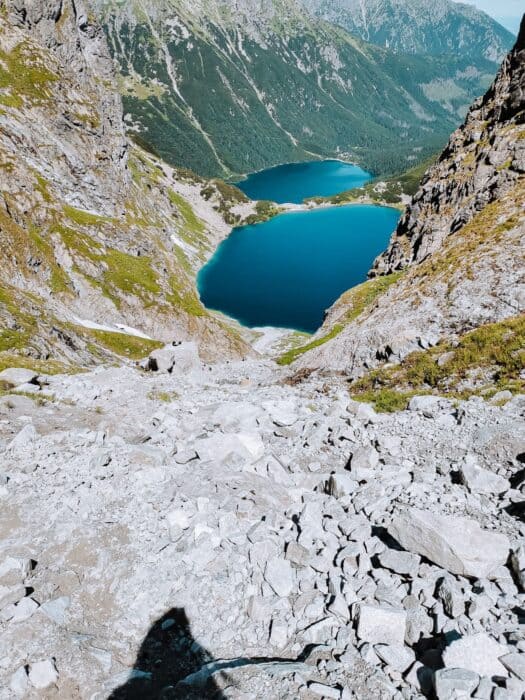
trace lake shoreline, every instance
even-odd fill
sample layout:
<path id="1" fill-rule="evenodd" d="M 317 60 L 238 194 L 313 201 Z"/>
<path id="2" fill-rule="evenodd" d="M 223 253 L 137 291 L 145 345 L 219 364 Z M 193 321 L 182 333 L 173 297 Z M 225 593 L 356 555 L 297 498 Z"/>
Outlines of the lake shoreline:
<path id="1" fill-rule="evenodd" d="M 196 280 L 199 297 L 206 308 L 232 318 L 243 327 L 251 330 L 264 327 L 308 334 L 316 333 L 323 321 L 325 311 L 347 290 L 365 281 L 374 260 L 386 247 L 399 218 L 399 211 L 392 207 L 380 207 L 374 204 L 351 203 L 344 206 L 327 206 L 306 208 L 296 205 L 265 221 L 236 227 L 219 246 L 210 260 L 200 270 Z"/>

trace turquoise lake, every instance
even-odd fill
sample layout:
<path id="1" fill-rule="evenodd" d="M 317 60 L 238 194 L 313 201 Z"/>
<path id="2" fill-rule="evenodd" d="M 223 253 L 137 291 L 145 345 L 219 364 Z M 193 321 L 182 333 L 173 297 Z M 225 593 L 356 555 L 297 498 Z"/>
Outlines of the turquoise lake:
<path id="1" fill-rule="evenodd" d="M 213 257 L 201 270 L 197 279 L 197 286 L 203 303 L 207 308 L 223 312 L 249 327 L 271 326 L 313 332 L 321 325 L 325 312 L 344 291 L 364 281 L 375 257 L 386 248 L 400 215 L 396 209 L 367 205 L 348 205 L 307 211 L 281 214 L 266 222 L 234 229 L 228 238 L 220 244 Z"/>
<path id="2" fill-rule="evenodd" d="M 326 160 L 309 162 L 286 164 L 251 174 L 245 179 L 234 184 L 252 199 L 269 200 L 279 203 L 302 203 L 305 198 L 316 196 L 330 196 L 363 185 L 372 179 L 372 175 L 357 166 L 334 160 Z"/>

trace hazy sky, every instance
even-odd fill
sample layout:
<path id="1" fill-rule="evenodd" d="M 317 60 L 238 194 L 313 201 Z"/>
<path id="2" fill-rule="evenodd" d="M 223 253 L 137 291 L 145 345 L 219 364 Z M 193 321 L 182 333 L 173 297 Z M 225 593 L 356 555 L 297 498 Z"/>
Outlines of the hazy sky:
<path id="1" fill-rule="evenodd" d="M 525 4 L 524 0 L 460 0 L 475 5 L 489 14 L 505 25 L 510 29 L 517 31 L 519 24 L 519 20 L 525 11 Z"/>
<path id="2" fill-rule="evenodd" d="M 461 0 L 464 2 L 475 5 L 489 14 L 496 16 L 520 16 L 525 10 L 525 5 L 523 0 Z"/>

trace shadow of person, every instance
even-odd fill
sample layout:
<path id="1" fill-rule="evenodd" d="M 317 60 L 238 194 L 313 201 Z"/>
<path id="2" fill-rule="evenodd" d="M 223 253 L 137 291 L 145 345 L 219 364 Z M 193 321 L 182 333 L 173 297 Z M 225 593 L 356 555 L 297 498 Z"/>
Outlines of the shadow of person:
<path id="1" fill-rule="evenodd" d="M 211 675 L 203 685 L 193 688 L 191 684 L 185 685 L 182 681 L 198 671 L 207 664 L 213 662 L 212 656 L 193 639 L 189 622 L 183 608 L 172 608 L 153 624 L 141 645 L 134 667 L 126 683 L 114 690 L 107 700 L 194 700 L 207 698 L 215 700 L 227 700 Z"/>

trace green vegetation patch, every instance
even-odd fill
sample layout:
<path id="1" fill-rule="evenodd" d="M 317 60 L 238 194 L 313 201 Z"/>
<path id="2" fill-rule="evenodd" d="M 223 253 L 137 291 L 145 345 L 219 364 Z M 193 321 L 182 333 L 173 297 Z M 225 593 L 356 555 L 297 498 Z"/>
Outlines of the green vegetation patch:
<path id="1" fill-rule="evenodd" d="M 58 80 L 58 76 L 46 67 L 42 55 L 38 53 L 37 49 L 28 42 L 24 41 L 15 46 L 9 53 L 0 49 L 0 103 L 8 107 L 21 108 L 26 100 L 33 104 L 40 104 L 52 98 L 51 84 Z"/>
<path id="2" fill-rule="evenodd" d="M 502 390 L 521 392 L 525 389 L 525 381 L 519 377 L 525 366 L 525 314 L 501 322 L 484 325 L 463 335 L 456 344 L 445 340 L 429 350 L 413 352 L 397 366 L 380 368 L 351 383 L 350 392 L 353 398 L 375 404 L 377 410 L 390 411 L 403 409 L 413 395 L 435 394 L 453 398 L 468 398 L 473 395 L 489 397 Z"/>
<path id="3" fill-rule="evenodd" d="M 159 294 L 161 291 L 156 274 L 151 265 L 151 259 L 144 256 L 135 256 L 113 249 L 108 249 L 102 259 L 107 263 L 108 267 L 104 274 L 104 282 L 126 293 L 139 296 L 143 296 L 144 292 L 153 295 Z"/>
<path id="4" fill-rule="evenodd" d="M 163 347 L 163 342 L 152 340 L 126 334 L 99 330 L 91 330 L 83 329 L 91 336 L 103 347 L 119 356 L 134 360 L 140 360 L 147 356 L 154 350 Z"/>
<path id="5" fill-rule="evenodd" d="M 50 359 L 46 360 L 40 360 L 30 357 L 20 355 L 10 352 L 0 352 L 0 371 L 13 367 L 20 368 L 29 369 L 43 375 L 70 374 L 75 374 L 84 371 L 80 366 L 68 364 L 57 360 Z"/>
<path id="6" fill-rule="evenodd" d="M 337 303 L 346 310 L 339 318 L 329 333 L 316 339 L 305 345 L 291 349 L 279 357 L 277 361 L 279 365 L 289 365 L 306 352 L 322 345 L 336 337 L 347 325 L 356 319 L 368 308 L 374 303 L 376 299 L 387 291 L 390 286 L 398 281 L 404 273 L 397 272 L 390 275 L 375 278 L 367 281 L 345 292 Z"/>
<path id="7" fill-rule="evenodd" d="M 64 205 L 63 209 L 66 216 L 77 225 L 82 226 L 91 226 L 96 227 L 106 223 L 117 223 L 115 219 L 97 214 L 81 209 L 68 205 Z"/>
<path id="8" fill-rule="evenodd" d="M 221 214 L 227 224 L 233 226 L 239 223 L 240 219 L 239 215 L 233 213 L 231 209 L 238 204 L 247 203 L 251 200 L 237 187 L 220 179 L 214 179 L 202 187 L 200 194 L 204 199 L 209 200 L 216 194 L 218 197 L 218 202 L 214 207 L 217 212 Z"/>
<path id="9" fill-rule="evenodd" d="M 417 191 L 426 172 L 436 161 L 436 156 L 432 156 L 419 164 L 407 170 L 387 178 L 377 178 L 361 187 L 350 189 L 336 195 L 324 197 L 314 197 L 307 200 L 319 204 L 325 204 L 340 205 L 358 202 L 362 200 L 370 200 L 379 204 L 393 205 L 397 208 L 402 208 L 402 195 L 413 196 Z M 376 189 L 379 183 L 383 183 L 383 187 Z"/>
<path id="10" fill-rule="evenodd" d="M 336 337 L 343 329 L 344 325 L 340 324 L 336 324 L 329 333 L 319 338 L 312 341 L 306 345 L 296 348 L 291 349 L 279 357 L 277 361 L 279 365 L 288 365 L 292 363 L 303 354 L 313 349 L 322 345 Z"/>
<path id="11" fill-rule="evenodd" d="M 156 272 L 153 268 L 149 257 L 132 255 L 112 248 L 106 248 L 89 236 L 78 232 L 67 226 L 55 225 L 55 228 L 68 248 L 82 257 L 103 267 L 100 278 L 91 277 L 82 272 L 90 282 L 101 289 L 105 296 L 112 300 L 118 308 L 120 302 L 114 290 L 137 296 L 149 304 L 152 300 L 152 296 L 160 294 L 162 290 L 159 284 Z"/>
<path id="12" fill-rule="evenodd" d="M 260 200 L 256 202 L 255 209 L 255 213 L 247 217 L 242 223 L 246 225 L 251 225 L 264 222 L 272 218 L 282 212 L 283 208 L 278 206 L 276 203 L 268 200 Z"/>
<path id="13" fill-rule="evenodd" d="M 183 221 L 183 227 L 177 231 L 181 238 L 191 245 L 195 246 L 206 242 L 205 231 L 205 225 L 196 215 L 192 207 L 182 196 L 175 192 L 169 187 L 167 193 L 171 202 L 177 209 Z"/>

